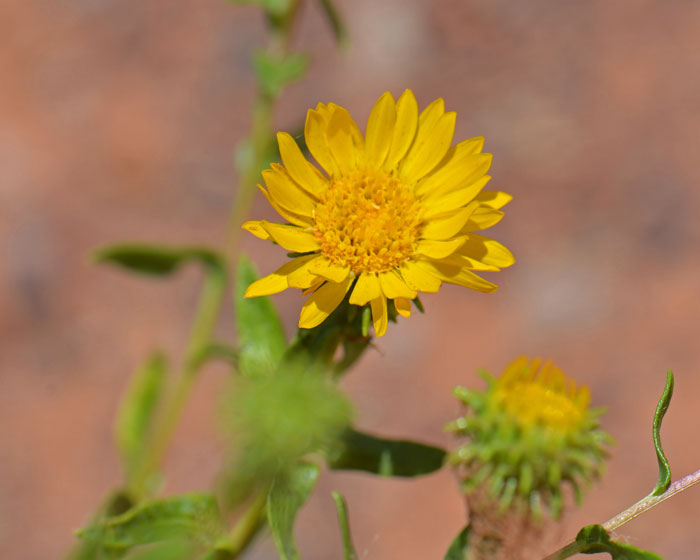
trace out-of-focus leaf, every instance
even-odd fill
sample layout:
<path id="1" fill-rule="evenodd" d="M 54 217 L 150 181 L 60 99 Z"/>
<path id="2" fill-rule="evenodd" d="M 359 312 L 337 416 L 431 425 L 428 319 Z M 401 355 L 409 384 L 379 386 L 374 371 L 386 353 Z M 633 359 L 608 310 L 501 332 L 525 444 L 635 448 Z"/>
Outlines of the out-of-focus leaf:
<path id="1" fill-rule="evenodd" d="M 674 385 L 674 379 L 673 372 L 669 370 L 667 376 L 665 387 L 662 395 L 659 401 L 654 415 L 652 436 L 657 457 L 659 468 L 659 476 L 657 484 L 651 493 L 651 495 L 657 496 L 664 493 L 667 489 L 671 482 L 671 471 L 669 462 L 663 450 L 660 437 L 660 432 L 662 420 L 668 409 L 672 397 Z"/>
<path id="2" fill-rule="evenodd" d="M 590 554 L 603 553 L 608 553 L 615 560 L 663 560 L 662 557 L 652 552 L 641 550 L 626 544 L 612 541 L 606 530 L 601 525 L 590 525 L 581 529 L 576 538 L 576 540 L 571 547 L 571 554 L 561 557 L 566 558 L 578 553 Z"/>
<path id="3" fill-rule="evenodd" d="M 123 550 L 112 549 L 106 550 L 102 548 L 98 542 L 92 541 L 81 540 L 66 554 L 66 560 L 111 560 L 115 558 L 120 558 L 123 554 Z M 108 518 L 122 514 L 130 509 L 133 505 L 132 501 L 126 492 L 119 490 L 109 494 L 105 501 L 101 505 L 91 519 L 91 525 L 97 524 Z"/>
<path id="4" fill-rule="evenodd" d="M 320 470 L 318 466 L 307 462 L 299 462 L 294 468 L 280 474 L 274 481 L 268 497 L 267 509 L 268 521 L 281 560 L 300 560 L 293 533 L 294 525 L 297 514 L 307 500 L 316 484 Z"/>
<path id="5" fill-rule="evenodd" d="M 446 455 L 446 451 L 440 448 L 412 441 L 383 439 L 365 433 L 349 429 L 344 432 L 339 441 L 339 450 L 329 458 L 330 468 L 337 470 L 361 470 L 384 476 L 412 477 L 431 473 L 440 469 L 443 465 Z"/>
<path id="6" fill-rule="evenodd" d="M 263 9 L 265 13 L 271 16 L 280 17 L 287 14 L 292 4 L 292 0 L 230 0 L 228 1 L 237 4 L 256 5 Z"/>
<path id="7" fill-rule="evenodd" d="M 132 272 L 154 276 L 167 276 L 177 271 L 182 264 L 188 261 L 197 261 L 209 268 L 225 271 L 224 260 L 219 254 L 212 250 L 200 247 L 167 247 L 138 243 L 127 243 L 107 246 L 94 252 L 92 256 L 93 261 L 99 263 L 110 263 L 124 268 Z"/>
<path id="8" fill-rule="evenodd" d="M 254 54 L 253 60 L 254 68 L 258 82 L 264 93 L 272 97 L 277 97 L 286 86 L 302 77 L 308 66 L 308 56 L 301 53 L 281 55 L 272 54 L 266 51 L 259 51 Z"/>
<path id="9" fill-rule="evenodd" d="M 343 541 L 344 553 L 344 560 L 357 560 L 357 557 L 352 540 L 348 517 L 347 505 L 343 496 L 337 492 L 332 492 L 332 496 L 335 502 Z"/>
<path id="10" fill-rule="evenodd" d="M 235 313 L 238 332 L 239 353 L 238 358 L 240 371 L 245 374 L 253 375 L 270 372 L 276 368 L 286 348 L 286 340 L 283 327 L 278 314 L 271 300 L 267 297 L 244 298 L 245 289 L 258 278 L 258 274 L 250 260 L 245 256 L 241 256 L 238 264 L 235 291 Z"/>
<path id="11" fill-rule="evenodd" d="M 167 364 L 164 355 L 155 352 L 134 375 L 120 405 L 115 422 L 115 435 L 117 446 L 128 474 L 138 461 L 146 441 L 147 435 L 165 385 Z"/>
<path id="12" fill-rule="evenodd" d="M 103 550 L 127 552 L 132 547 L 164 541 L 186 541 L 206 547 L 213 547 L 215 543 L 225 532 L 225 527 L 215 498 L 211 494 L 192 493 L 143 503 L 118 516 L 105 519 L 80 530 L 77 535 L 86 541 L 97 543 Z"/>
<path id="13" fill-rule="evenodd" d="M 339 13 L 332 0 L 320 0 L 323 11 L 331 26 L 337 43 L 339 47 L 343 48 L 348 45 L 349 40 L 346 27 Z"/>
<path id="14" fill-rule="evenodd" d="M 157 543 L 143 547 L 137 547 L 129 552 L 124 556 L 124 560 L 190 560 L 195 557 L 196 549 L 191 543 L 185 540 L 172 540 Z"/>
<path id="15" fill-rule="evenodd" d="M 444 560 L 468 560 L 468 550 L 471 532 L 471 526 L 468 524 L 462 529 L 452 542 L 445 555 Z"/>

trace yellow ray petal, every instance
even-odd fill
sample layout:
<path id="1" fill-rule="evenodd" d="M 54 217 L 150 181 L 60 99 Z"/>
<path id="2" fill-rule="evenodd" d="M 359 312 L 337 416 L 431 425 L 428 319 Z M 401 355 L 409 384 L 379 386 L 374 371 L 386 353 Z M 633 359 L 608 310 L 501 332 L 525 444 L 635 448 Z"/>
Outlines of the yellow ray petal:
<path id="1" fill-rule="evenodd" d="M 245 292 L 245 297 L 255 297 L 273 294 L 280 292 L 288 288 L 287 276 L 291 273 L 300 268 L 316 256 L 315 254 L 296 258 L 286 263 L 276 271 L 254 282 L 248 286 Z"/>
<path id="2" fill-rule="evenodd" d="M 359 128 L 346 109 L 334 103 L 328 103 L 328 109 L 330 116 L 334 112 L 338 110 L 345 113 L 349 119 L 348 124 L 351 137 L 356 148 L 362 150 L 364 146 L 364 140 L 361 132 Z"/>
<path id="3" fill-rule="evenodd" d="M 378 297 L 370 301 L 375 335 L 379 337 L 383 336 L 386 332 L 388 324 L 387 301 L 383 294 Z"/>
<path id="4" fill-rule="evenodd" d="M 380 284 L 376 274 L 375 273 L 365 272 L 360 275 L 349 299 L 349 303 L 356 305 L 363 306 L 371 300 L 378 298 L 381 294 Z"/>
<path id="5" fill-rule="evenodd" d="M 463 286 L 478 291 L 488 293 L 495 291 L 498 286 L 480 277 L 469 270 L 463 268 L 449 267 L 433 262 L 425 261 L 421 261 L 416 264 L 425 271 L 439 277 L 442 281 Z"/>
<path id="6" fill-rule="evenodd" d="M 455 235 L 463 228 L 467 221 L 479 204 L 474 201 L 464 208 L 459 209 L 442 217 L 430 219 L 424 224 L 421 234 L 422 239 L 439 240 L 446 240 Z"/>
<path id="7" fill-rule="evenodd" d="M 425 129 L 432 127 L 445 112 L 444 98 L 438 98 L 431 103 L 420 113 L 418 127 Z"/>
<path id="8" fill-rule="evenodd" d="M 342 267 L 331 263 L 329 259 L 325 257 L 320 258 L 315 260 L 309 268 L 309 272 L 321 277 L 321 278 L 335 282 L 340 282 L 344 281 L 350 272 L 350 266 Z"/>
<path id="9" fill-rule="evenodd" d="M 341 174 L 348 174 L 355 170 L 362 159 L 362 148 L 357 146 L 357 135 L 355 131 L 357 127 L 347 110 L 341 107 L 333 105 L 333 110 L 326 131 L 326 138 L 328 146 Z"/>
<path id="10" fill-rule="evenodd" d="M 453 137 L 456 120 L 456 113 L 448 112 L 438 118 L 433 126 L 425 127 L 419 126 L 415 141 L 400 167 L 400 177 L 410 182 L 417 181 L 435 168 L 445 155 L 450 147 Z"/>
<path id="11" fill-rule="evenodd" d="M 499 191 L 483 191 L 474 198 L 483 205 L 488 206 L 494 209 L 500 209 L 513 199 L 512 195 Z"/>
<path id="12" fill-rule="evenodd" d="M 487 175 L 480 179 L 455 190 L 438 196 L 433 196 L 427 195 L 422 202 L 424 210 L 423 219 L 428 220 L 454 210 L 463 206 L 472 201 L 481 189 L 487 184 L 491 177 Z"/>
<path id="13" fill-rule="evenodd" d="M 485 206 L 481 206 L 475 210 L 475 211 L 465 225 L 463 229 L 466 232 L 476 231 L 488 228 L 498 223 L 503 217 L 505 213 L 501 211 L 492 209 Z"/>
<path id="14" fill-rule="evenodd" d="M 439 260 L 433 259 L 433 261 L 446 266 L 453 266 L 459 268 L 465 268 L 473 270 L 486 271 L 500 271 L 499 267 L 492 265 L 483 263 L 474 259 L 468 257 L 458 252 Z"/>
<path id="15" fill-rule="evenodd" d="M 299 187 L 288 174 L 284 168 L 278 164 L 272 163 L 271 168 L 262 171 L 262 176 L 268 189 L 269 193 L 275 202 L 286 209 L 296 214 L 311 217 L 317 201 L 308 193 Z"/>
<path id="16" fill-rule="evenodd" d="M 396 119 L 396 107 L 394 99 L 390 92 L 385 92 L 377 102 L 372 110 L 367 124 L 365 144 L 366 158 L 367 164 L 372 167 L 380 167 L 384 162 L 389 151 L 394 133 L 394 126 Z"/>
<path id="17" fill-rule="evenodd" d="M 310 217 L 302 216 L 289 211 L 275 202 L 275 201 L 270 195 L 261 185 L 257 185 L 260 191 L 269 203 L 275 210 L 278 214 L 292 224 L 302 227 L 307 227 L 313 224 L 313 219 Z"/>
<path id="18" fill-rule="evenodd" d="M 398 313 L 404 317 L 409 318 L 411 314 L 411 300 L 406 298 L 395 298 L 394 303 L 395 307 Z"/>
<path id="19" fill-rule="evenodd" d="M 262 220 L 261 224 L 273 240 L 284 248 L 290 251 L 301 252 L 308 252 L 320 249 L 320 245 L 310 230 L 294 226 L 273 223 Z"/>
<path id="20" fill-rule="evenodd" d="M 417 292 L 408 286 L 400 276 L 393 270 L 383 272 L 378 275 L 380 285 L 383 293 L 388 299 L 403 298 L 413 299 L 417 296 Z"/>
<path id="21" fill-rule="evenodd" d="M 419 254 L 432 259 L 442 259 L 454 253 L 466 240 L 466 236 L 456 238 L 445 241 L 427 240 L 420 240 L 417 245 L 416 252 Z"/>
<path id="22" fill-rule="evenodd" d="M 417 194 L 425 199 L 441 197 L 459 188 L 473 184 L 484 176 L 489 169 L 492 161 L 492 154 L 486 153 L 469 155 L 458 164 L 442 167 L 429 177 L 419 183 L 416 190 Z M 485 183 L 474 192 L 476 196 Z"/>
<path id="23" fill-rule="evenodd" d="M 328 185 L 327 181 L 322 175 L 304 156 L 293 137 L 285 132 L 278 132 L 277 138 L 281 156 L 284 165 L 292 179 L 302 188 L 317 198 L 325 191 Z"/>
<path id="24" fill-rule="evenodd" d="M 458 250 L 459 253 L 488 265 L 493 265 L 501 268 L 505 268 L 514 264 L 515 259 L 512 253 L 502 244 L 492 239 L 473 233 L 469 233 L 465 242 Z"/>
<path id="25" fill-rule="evenodd" d="M 251 233 L 257 237 L 263 240 L 270 240 L 271 238 L 267 231 L 263 228 L 263 220 L 253 220 L 247 221 L 240 227 L 245 230 Z"/>
<path id="26" fill-rule="evenodd" d="M 483 137 L 475 137 L 461 142 L 449 149 L 438 167 L 420 181 L 416 187 L 416 194 L 422 195 L 441 188 L 446 185 L 457 185 L 464 184 L 463 179 L 474 167 L 483 146 L 484 141 Z"/>
<path id="27" fill-rule="evenodd" d="M 249 298 L 274 294 L 278 293 L 288 288 L 287 280 L 286 276 L 283 276 L 273 273 L 251 283 L 247 288 L 244 294 L 244 297 Z"/>
<path id="28" fill-rule="evenodd" d="M 433 274 L 419 267 L 416 262 L 408 261 L 404 261 L 400 266 L 401 275 L 408 286 L 415 290 L 433 294 L 439 290 L 441 283 L 440 279 Z"/>
<path id="29" fill-rule="evenodd" d="M 306 290 L 319 283 L 320 278 L 309 269 L 319 260 L 324 257 L 316 253 L 301 258 L 309 258 L 302 265 L 289 272 L 287 276 L 288 286 L 291 288 L 298 288 L 304 290 Z"/>
<path id="30" fill-rule="evenodd" d="M 318 110 L 308 109 L 305 125 L 305 138 L 306 144 L 311 154 L 323 169 L 332 177 L 339 175 L 339 169 L 331 153 L 326 140 L 326 134 L 327 122 Z"/>
<path id="31" fill-rule="evenodd" d="M 305 303 L 301 310 L 298 327 L 307 329 L 316 327 L 326 319 L 337 307 L 341 303 L 347 292 L 352 282 L 352 278 L 348 277 L 343 283 L 327 282 L 315 291 Z"/>
<path id="32" fill-rule="evenodd" d="M 388 154 L 384 163 L 384 168 L 388 171 L 393 170 L 405 155 L 414 140 L 418 124 L 418 108 L 416 99 L 412 91 L 407 88 L 396 103 L 396 119 L 390 149 Z"/>

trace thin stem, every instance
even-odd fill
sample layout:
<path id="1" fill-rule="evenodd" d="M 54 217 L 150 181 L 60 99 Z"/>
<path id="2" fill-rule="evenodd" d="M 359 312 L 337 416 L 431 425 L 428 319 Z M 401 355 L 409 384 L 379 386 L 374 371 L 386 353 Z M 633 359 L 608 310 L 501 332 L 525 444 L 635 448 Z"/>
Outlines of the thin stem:
<path id="1" fill-rule="evenodd" d="M 237 262 L 236 256 L 241 234 L 241 226 L 248 214 L 253 202 L 261 169 L 268 163 L 267 159 L 271 144 L 274 140 L 272 126 L 273 110 L 279 94 L 273 94 L 267 91 L 259 83 L 257 96 L 254 104 L 251 130 L 247 140 L 249 153 L 244 155 L 244 161 L 240 163 L 236 197 L 230 214 L 226 246 L 226 254 L 230 255 L 234 268 Z M 292 34 L 299 8 L 299 0 L 293 0 L 283 21 L 270 25 L 270 33 L 266 47 L 267 52 L 281 56 L 289 53 Z"/>
<path id="2" fill-rule="evenodd" d="M 158 469 L 177 424 L 201 365 L 201 356 L 206 350 L 211 339 L 219 314 L 227 283 L 226 273 L 224 269 L 210 267 L 207 272 L 196 315 L 183 361 L 183 365 L 169 399 L 161 415 L 158 416 L 149 444 L 145 449 L 144 455 L 129 484 L 136 497 L 148 494 L 147 488 L 149 476 Z"/>
<path id="3" fill-rule="evenodd" d="M 268 491 L 265 489 L 259 493 L 238 520 L 227 537 L 220 546 L 219 549 L 224 556 L 229 560 L 235 560 L 247 548 L 263 525 L 265 519 Z"/>
<path id="4" fill-rule="evenodd" d="M 670 484 L 668 488 L 664 493 L 657 496 L 650 495 L 644 498 L 604 523 L 603 526 L 608 532 L 612 531 L 676 494 L 700 482 L 700 469 Z"/>
<path id="5" fill-rule="evenodd" d="M 665 492 L 657 496 L 649 495 L 613 517 L 607 521 L 602 526 L 606 531 L 611 532 L 621 526 L 676 494 L 683 491 L 700 482 L 700 470 L 699 470 L 682 478 L 670 484 Z M 547 556 L 542 560 L 563 560 L 570 557 L 584 549 L 585 543 L 572 542 L 559 550 Z"/>
<path id="6" fill-rule="evenodd" d="M 235 200 L 230 214 L 226 246 L 226 253 L 231 256 L 231 261 L 234 265 L 237 261 L 236 255 L 241 234 L 241 226 L 248 214 L 253 202 L 260 171 L 266 162 L 265 158 L 272 140 L 272 116 L 275 99 L 260 91 L 256 100 L 253 113 L 253 120 L 248 142 L 250 152 L 242 164 L 239 175 Z"/>

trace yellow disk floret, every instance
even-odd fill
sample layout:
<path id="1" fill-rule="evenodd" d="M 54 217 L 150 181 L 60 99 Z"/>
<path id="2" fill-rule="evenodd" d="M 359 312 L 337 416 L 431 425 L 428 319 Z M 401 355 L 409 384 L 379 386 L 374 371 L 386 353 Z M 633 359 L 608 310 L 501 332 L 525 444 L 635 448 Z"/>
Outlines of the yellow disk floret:
<path id="1" fill-rule="evenodd" d="M 574 430 L 580 426 L 590 401 L 590 392 L 586 386 L 577 387 L 574 380 L 566 378 L 563 372 L 549 361 L 543 363 L 538 358 L 528 364 L 527 358 L 523 357 L 510 364 L 504 373 L 498 380 L 493 398 L 524 427 L 537 425 L 546 428 L 568 432 Z"/>
<path id="2" fill-rule="evenodd" d="M 322 196 L 315 210 L 314 234 L 320 243 L 321 251 L 333 264 L 343 267 L 349 266 L 352 271 L 358 275 L 364 272 L 384 272 L 395 268 L 415 253 L 419 235 L 420 218 L 418 201 L 413 192 L 413 187 L 386 173 L 380 172 L 359 172 L 334 180 Z"/>

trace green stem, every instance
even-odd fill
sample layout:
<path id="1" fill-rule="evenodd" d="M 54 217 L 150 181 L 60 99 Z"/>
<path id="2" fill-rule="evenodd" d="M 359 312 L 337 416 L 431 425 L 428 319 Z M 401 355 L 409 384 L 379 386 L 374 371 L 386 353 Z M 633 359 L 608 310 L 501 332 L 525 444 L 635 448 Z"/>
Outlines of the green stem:
<path id="1" fill-rule="evenodd" d="M 649 495 L 615 516 L 602 525 L 608 532 L 612 531 L 652 508 L 676 494 L 700 482 L 700 469 L 670 484 L 666 491 L 662 494 L 656 496 Z"/>
<path id="2" fill-rule="evenodd" d="M 137 498 L 148 494 L 148 478 L 158 470 L 201 365 L 201 356 L 208 348 L 220 311 L 227 284 L 227 275 L 224 268 L 209 267 L 207 271 L 196 315 L 183 361 L 183 365 L 163 412 L 158 417 L 144 455 L 128 485 Z"/>
<path id="3" fill-rule="evenodd" d="M 229 534 L 219 546 L 220 555 L 224 557 L 228 560 L 233 560 L 239 557 L 252 541 L 262 527 L 265 520 L 268 492 L 267 488 L 259 493 L 237 521 Z"/>
<path id="4" fill-rule="evenodd" d="M 226 246 L 226 254 L 231 255 L 231 262 L 235 264 L 237 260 L 236 256 L 241 234 L 241 226 L 248 214 L 252 205 L 261 168 L 267 163 L 266 159 L 272 139 L 272 118 L 275 99 L 260 90 L 254 106 L 252 126 L 248 141 L 250 152 L 241 165 L 235 200 L 230 214 Z"/>
<path id="5" fill-rule="evenodd" d="M 666 491 L 662 494 L 656 496 L 650 495 L 637 502 L 607 521 L 602 526 L 606 531 L 611 532 L 621 526 L 676 494 L 685 490 L 696 484 L 700 483 L 700 469 L 670 484 Z M 572 556 L 584 550 L 586 545 L 583 543 L 572 542 L 561 549 L 543 559 L 544 560 L 563 560 Z"/>

